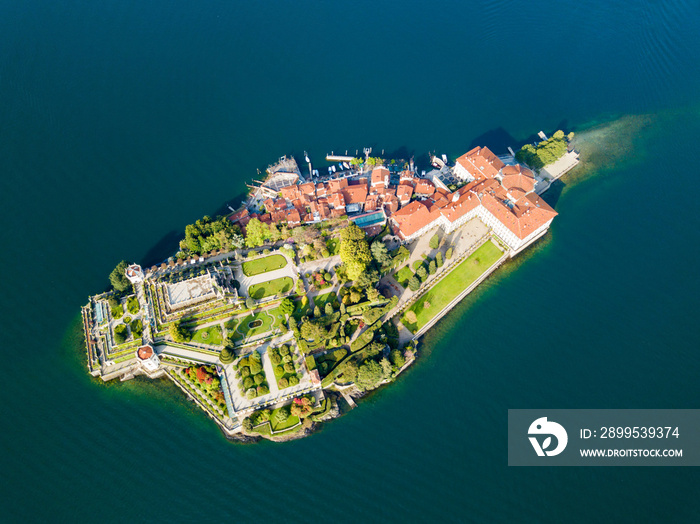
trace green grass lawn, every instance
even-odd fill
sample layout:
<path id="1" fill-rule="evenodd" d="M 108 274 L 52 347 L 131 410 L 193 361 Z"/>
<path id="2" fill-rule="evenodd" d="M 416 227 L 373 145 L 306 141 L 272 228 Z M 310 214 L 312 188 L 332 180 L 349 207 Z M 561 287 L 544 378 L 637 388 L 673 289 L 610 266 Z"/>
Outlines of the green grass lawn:
<path id="1" fill-rule="evenodd" d="M 275 415 L 278 410 L 274 410 L 270 418 L 270 423 L 273 431 L 278 432 L 290 428 L 295 425 L 299 423 L 299 419 L 297 416 L 291 415 L 289 417 L 286 421 L 282 423 L 278 423 L 275 419 Z"/>
<path id="2" fill-rule="evenodd" d="M 333 237 L 335 238 L 331 238 L 326 241 L 326 245 L 329 251 L 331 256 L 333 256 L 339 254 L 340 243 L 340 239 Z"/>
<path id="3" fill-rule="evenodd" d="M 311 312 L 310 301 L 304 306 L 302 307 L 301 303 L 301 299 L 295 301 L 296 309 L 292 316 L 298 321 L 304 316 L 308 316 Z"/>
<path id="4" fill-rule="evenodd" d="M 292 289 L 294 282 L 290 277 L 287 276 L 253 285 L 248 288 L 248 292 L 251 297 L 258 300 L 270 296 L 282 293 L 286 293 Z"/>
<path id="5" fill-rule="evenodd" d="M 220 326 L 217 325 L 195 331 L 192 338 L 192 342 L 199 343 L 215 345 L 222 345 L 222 331 Z"/>
<path id="6" fill-rule="evenodd" d="M 339 304 L 336 293 L 332 292 L 325 293 L 318 296 L 314 297 L 314 304 L 320 308 L 323 313 L 323 311 L 326 303 L 332 303 L 335 309 L 339 308 Z"/>
<path id="7" fill-rule="evenodd" d="M 285 257 L 279 254 L 273 255 L 245 262 L 242 265 L 242 271 L 247 276 L 252 276 L 271 271 L 283 268 L 287 265 L 287 261 Z"/>
<path id="8" fill-rule="evenodd" d="M 283 320 L 283 316 L 277 307 L 271 310 L 263 311 L 248 315 L 240 319 L 233 319 L 226 324 L 227 328 L 232 330 L 233 334 L 233 339 L 237 341 L 249 337 L 253 337 L 273 330 L 279 326 Z"/>
<path id="9" fill-rule="evenodd" d="M 461 292 L 477 279 L 503 254 L 490 240 L 480 247 L 476 251 L 460 264 L 408 309 L 416 314 L 417 319 L 416 323 L 410 323 L 404 314 L 401 321 L 411 332 L 415 333 L 428 322 Z M 430 307 L 424 307 L 427 302 Z"/>
<path id="10" fill-rule="evenodd" d="M 409 279 L 413 276 L 413 272 L 409 266 L 405 266 L 394 274 L 394 277 L 398 283 L 404 287 L 407 287 Z"/>

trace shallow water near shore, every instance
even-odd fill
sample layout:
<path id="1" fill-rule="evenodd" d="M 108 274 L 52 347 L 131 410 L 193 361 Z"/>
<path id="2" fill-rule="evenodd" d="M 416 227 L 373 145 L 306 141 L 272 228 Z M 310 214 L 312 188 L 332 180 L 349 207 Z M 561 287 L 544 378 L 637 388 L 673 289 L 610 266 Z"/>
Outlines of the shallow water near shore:
<path id="1" fill-rule="evenodd" d="M 0 18 L 0 157 L 4 279 L 0 301 L 5 359 L 1 469 L 8 478 L 1 497 L 6 521 L 95 521 L 223 519 L 257 520 L 574 522 L 596 520 L 693 522 L 700 508 L 694 497 L 700 474 L 693 468 L 507 468 L 506 419 L 508 408 L 696 408 L 700 391 L 697 258 L 700 223 L 694 196 L 700 127 L 699 10 L 693 1 L 643 2 L 633 10 L 603 3 L 440 2 L 427 15 L 424 3 L 374 4 L 132 2 L 52 3 L 32 0 L 3 6 Z M 79 308 L 90 295 L 107 287 L 109 272 L 121 258 L 154 263 L 171 253 L 185 225 L 242 197 L 246 183 L 280 155 L 307 151 L 320 168 L 326 153 L 372 146 L 375 153 L 401 151 L 420 157 L 430 150 L 455 156 L 479 143 L 501 153 L 542 129 L 549 134 L 561 126 L 575 131 L 586 161 L 548 194 L 559 213 L 546 237 L 493 274 L 422 339 L 420 359 L 397 382 L 369 396 L 354 410 L 304 440 L 239 446 L 226 441 L 215 425 L 166 380 L 103 384 L 86 375 Z"/>

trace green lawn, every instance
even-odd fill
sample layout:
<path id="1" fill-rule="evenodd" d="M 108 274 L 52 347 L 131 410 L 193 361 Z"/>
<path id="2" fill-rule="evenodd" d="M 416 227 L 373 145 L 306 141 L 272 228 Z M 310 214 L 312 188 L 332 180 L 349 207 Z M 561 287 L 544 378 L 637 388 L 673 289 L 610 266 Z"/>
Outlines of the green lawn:
<path id="1" fill-rule="evenodd" d="M 461 292 L 477 279 L 503 254 L 490 240 L 480 247 L 476 251 L 460 264 L 408 309 L 416 314 L 417 319 L 416 323 L 410 323 L 404 314 L 401 321 L 411 332 L 415 333 L 428 322 Z M 430 306 L 425 307 L 426 303 Z"/>
<path id="2" fill-rule="evenodd" d="M 398 283 L 404 287 L 407 287 L 409 279 L 413 276 L 413 272 L 409 266 L 405 266 L 394 274 L 394 277 Z"/>
<path id="3" fill-rule="evenodd" d="M 287 276 L 276 279 L 256 284 L 249 287 L 248 292 L 251 297 L 257 300 L 270 296 L 282 293 L 286 293 L 292 289 L 294 282 L 290 277 Z"/>
<path id="4" fill-rule="evenodd" d="M 222 345 L 222 331 L 220 326 L 216 325 L 210 327 L 198 330 L 193 333 L 192 342 L 199 343 L 215 345 Z"/>
<path id="5" fill-rule="evenodd" d="M 234 330 L 233 335 L 233 339 L 237 341 L 245 338 L 259 335 L 273 330 L 279 326 L 283 320 L 283 316 L 277 307 L 270 310 L 248 315 L 240 319 L 233 319 L 226 324 L 227 329 Z M 253 328 L 250 324 L 254 324 Z"/>
<path id="6" fill-rule="evenodd" d="M 323 313 L 325 304 L 329 302 L 333 304 L 335 309 L 339 308 L 339 304 L 336 293 L 332 292 L 325 293 L 318 296 L 314 297 L 314 304 L 320 308 Z"/>
<path id="7" fill-rule="evenodd" d="M 283 268 L 287 265 L 287 261 L 285 257 L 279 254 L 273 255 L 245 262 L 242 265 L 242 271 L 247 276 L 252 276 L 271 271 Z"/>
<path id="8" fill-rule="evenodd" d="M 326 241 L 326 245 L 329 251 L 331 256 L 333 256 L 339 254 L 340 243 L 340 239 L 338 238 L 332 237 L 334 238 L 331 238 Z"/>
<path id="9" fill-rule="evenodd" d="M 297 416 L 291 415 L 289 417 L 286 421 L 282 423 L 278 423 L 275 419 L 275 415 L 278 410 L 274 410 L 271 415 L 270 422 L 273 431 L 278 432 L 290 428 L 295 425 L 299 423 L 299 419 Z"/>

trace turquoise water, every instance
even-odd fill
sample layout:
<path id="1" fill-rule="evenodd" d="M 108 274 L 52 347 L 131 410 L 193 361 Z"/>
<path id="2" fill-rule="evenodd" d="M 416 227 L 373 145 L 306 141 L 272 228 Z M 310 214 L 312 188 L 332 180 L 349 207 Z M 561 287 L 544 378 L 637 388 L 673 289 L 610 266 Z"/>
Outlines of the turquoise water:
<path id="1" fill-rule="evenodd" d="M 4 251 L 0 312 L 5 356 L 0 466 L 3 476 L 3 521 L 247 520 L 420 521 L 697 521 L 697 468 L 517 469 L 506 467 L 506 414 L 508 408 L 695 408 L 700 390 L 697 262 L 700 219 L 695 209 L 700 106 L 700 11 L 695 1 L 642 2 L 629 6 L 597 0 L 590 2 L 314 2 L 52 1 L 0 2 L 0 210 Z M 480 143 L 500 152 L 539 131 L 572 128 L 597 152 L 586 175 L 573 173 L 566 186 L 549 194 L 559 213 L 547 237 L 501 269 L 424 338 L 422 359 L 396 384 L 372 395 L 356 410 L 306 440 L 286 444 L 232 445 L 168 383 L 100 383 L 86 376 L 78 314 L 88 295 L 106 288 L 110 271 L 122 257 L 151 264 L 171 253 L 186 224 L 243 196 L 246 182 L 279 156 L 307 151 L 319 166 L 325 153 L 363 148 L 421 155 L 433 150 L 455 156 Z"/>
<path id="2" fill-rule="evenodd" d="M 385 217 L 382 212 L 374 213 L 362 216 L 354 220 L 357 225 L 361 227 L 365 227 L 385 221 Z"/>

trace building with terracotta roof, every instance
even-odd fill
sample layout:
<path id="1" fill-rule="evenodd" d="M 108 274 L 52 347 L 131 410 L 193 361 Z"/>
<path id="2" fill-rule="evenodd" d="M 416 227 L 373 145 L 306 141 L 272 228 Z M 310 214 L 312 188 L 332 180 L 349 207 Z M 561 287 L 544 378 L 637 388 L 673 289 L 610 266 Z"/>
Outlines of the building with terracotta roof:
<path id="1" fill-rule="evenodd" d="M 298 186 L 301 193 L 303 195 L 315 196 L 316 190 L 316 188 L 314 184 L 310 182 L 308 182 Z"/>
<path id="2" fill-rule="evenodd" d="M 142 346 L 137 349 L 136 354 L 137 359 L 140 363 L 146 370 L 151 372 L 155 371 L 159 368 L 160 364 L 159 358 L 154 351 L 152 346 L 147 344 Z"/>
<path id="3" fill-rule="evenodd" d="M 379 200 L 379 196 L 375 194 L 369 194 L 366 198 L 364 206 L 364 210 L 367 212 L 369 211 L 373 211 L 377 209 Z"/>
<path id="4" fill-rule="evenodd" d="M 396 195 L 399 201 L 402 206 L 407 205 L 410 201 L 414 190 L 413 186 L 407 183 L 400 183 L 396 190 Z"/>
<path id="5" fill-rule="evenodd" d="M 430 196 L 435 192 L 435 188 L 434 184 L 430 181 L 426 179 L 419 179 L 415 186 L 414 193 L 418 196 Z"/>
<path id="6" fill-rule="evenodd" d="M 364 183 L 353 183 L 342 189 L 342 194 L 345 201 L 346 211 L 351 212 L 357 212 L 361 211 L 368 194 L 368 186 L 365 180 Z"/>
<path id="7" fill-rule="evenodd" d="M 514 254 L 545 233 L 557 213 L 534 192 L 535 180 L 531 170 L 518 166 L 506 166 L 486 148 L 476 148 L 461 157 L 460 164 L 467 172 L 470 182 L 452 194 L 442 188 L 435 192 L 432 197 L 422 201 L 412 202 L 391 216 L 393 228 L 397 235 L 406 242 L 416 239 L 437 226 L 449 233 L 476 216 L 481 220 L 502 240 L 509 246 Z"/>
<path id="8" fill-rule="evenodd" d="M 463 180 L 468 181 L 481 177 L 492 178 L 496 176 L 505 165 L 491 150 L 486 147 L 476 147 L 458 158 L 453 171 L 455 175 Z"/>
<path id="9" fill-rule="evenodd" d="M 344 188 L 348 186 L 348 180 L 345 178 L 338 179 L 334 179 L 327 182 L 327 193 L 335 193 L 340 191 Z"/>
<path id="10" fill-rule="evenodd" d="M 345 201 L 344 196 L 342 192 L 337 192 L 330 195 L 328 199 L 328 204 L 331 209 L 342 209 L 345 213 Z"/>
<path id="11" fill-rule="evenodd" d="M 291 186 L 282 187 L 280 190 L 283 199 L 291 201 L 297 199 L 301 197 L 301 193 L 299 189 L 299 186 L 295 185 L 289 185 Z"/>
<path id="12" fill-rule="evenodd" d="M 267 198 L 263 203 L 265 208 L 268 213 L 272 213 L 275 209 L 275 204 L 273 199 L 271 198 Z"/>
<path id="13" fill-rule="evenodd" d="M 390 173 L 388 169 L 384 166 L 380 166 L 374 168 L 371 173 L 370 180 L 371 178 L 371 188 L 385 188 L 389 186 Z"/>

